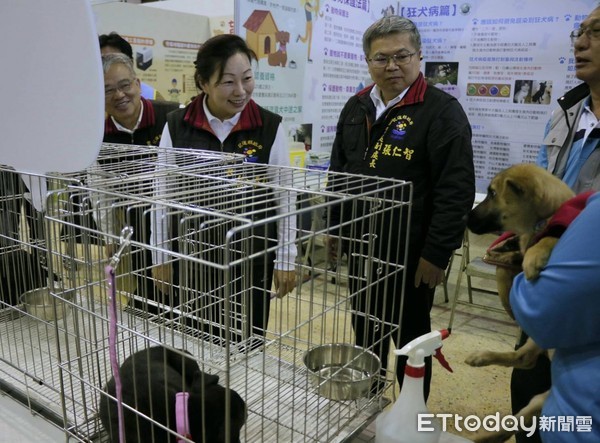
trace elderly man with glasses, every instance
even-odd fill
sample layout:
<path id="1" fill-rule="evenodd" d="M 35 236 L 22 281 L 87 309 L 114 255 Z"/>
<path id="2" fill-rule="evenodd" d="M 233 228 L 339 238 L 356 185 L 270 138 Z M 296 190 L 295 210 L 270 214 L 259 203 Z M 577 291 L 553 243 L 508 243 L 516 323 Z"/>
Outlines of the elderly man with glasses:
<path id="1" fill-rule="evenodd" d="M 105 105 L 106 117 L 104 127 L 104 142 L 125 145 L 158 146 L 167 118 L 168 113 L 179 108 L 179 103 L 151 100 L 141 97 L 140 81 L 136 76 L 132 60 L 127 55 L 119 53 L 110 53 L 102 56 L 102 62 L 104 77 Z M 134 229 L 132 240 L 150 244 L 150 219 L 148 206 L 137 205 L 135 209 L 125 211 L 121 209 L 105 210 L 112 206 L 107 201 L 108 193 L 92 197 L 92 203 L 102 209 L 94 210 L 95 221 L 102 232 L 118 235 L 126 224 Z M 147 274 L 151 265 L 151 254 L 149 250 L 136 250 L 131 255 L 130 265 L 136 276 L 134 283 L 126 288 L 119 288 L 130 292 L 134 292 L 141 297 L 135 302 L 135 306 L 145 309 L 154 309 L 139 300 L 157 299 L 151 277 Z M 151 163 L 150 157 L 156 154 L 141 148 L 134 154 L 129 152 L 128 156 L 101 155 L 87 178 L 93 186 L 97 175 L 92 172 L 114 162 L 125 160 Z M 140 182 L 131 192 L 138 192 L 146 190 L 152 185 L 148 182 Z M 108 258 L 117 250 L 114 244 L 106 244 L 104 249 Z M 124 268 L 118 270 L 124 273 Z"/>
<path id="2" fill-rule="evenodd" d="M 350 98 L 341 112 L 332 151 L 331 170 L 406 180 L 413 182 L 413 200 L 409 236 L 403 213 L 381 222 L 388 223 L 388 238 L 377 239 L 373 249 L 382 258 L 389 254 L 399 255 L 408 247 L 406 267 L 399 278 L 389 277 L 387 284 L 363 290 L 359 264 L 355 267 L 353 252 L 348 253 L 349 266 L 355 277 L 349 283 L 356 286 L 350 293 L 365 295 L 352 298 L 355 315 L 353 323 L 357 346 L 373 347 L 381 359 L 383 368 L 387 367 L 388 346 L 392 337 L 397 348 L 431 330 L 430 313 L 435 287 L 441 283 L 451 255 L 461 244 L 465 227 L 465 216 L 472 206 L 475 193 L 475 183 L 470 123 L 460 104 L 454 97 L 428 84 L 420 70 L 422 57 L 420 33 L 412 20 L 397 16 L 387 16 L 375 22 L 363 34 L 363 47 L 369 71 L 374 83 Z M 396 371 L 399 382 L 403 380 L 405 360 L 399 358 Z M 432 365 L 429 358 L 426 372 L 425 395 L 428 396 Z M 343 221 L 353 215 L 342 212 L 333 216 L 333 222 Z M 373 317 L 383 321 L 383 326 L 374 324 Z M 390 325 L 401 326 L 399 334 Z M 400 300 L 404 280 L 404 301 Z M 329 248 L 337 246 L 333 240 Z"/>
<path id="3" fill-rule="evenodd" d="M 99 35 L 99 42 L 101 54 L 102 55 L 113 53 L 121 53 L 126 55 L 133 61 L 134 60 L 133 53 L 133 49 L 130 43 L 124 38 L 116 32 L 110 32 L 112 33 Z M 162 101 L 166 99 L 155 88 L 148 84 L 140 81 L 141 91 L 141 96 L 148 99 L 158 100 Z"/>
<path id="4" fill-rule="evenodd" d="M 114 143 L 144 145 L 158 146 L 166 118 L 167 113 L 179 108 L 179 103 L 149 100 L 141 97 L 140 81 L 136 76 L 132 61 L 127 55 L 115 53 L 102 55 L 105 89 L 105 108 L 107 116 L 105 123 L 104 142 Z"/>
<path id="5" fill-rule="evenodd" d="M 548 124 L 538 159 L 538 163 L 563 180 L 577 193 L 589 190 L 600 190 L 600 149 L 597 149 L 600 138 L 600 125 L 598 124 L 600 115 L 600 7 L 596 7 L 581 24 L 581 26 L 570 34 L 574 50 L 576 77 L 584 82 L 569 91 L 558 99 L 559 108 L 554 111 Z"/>

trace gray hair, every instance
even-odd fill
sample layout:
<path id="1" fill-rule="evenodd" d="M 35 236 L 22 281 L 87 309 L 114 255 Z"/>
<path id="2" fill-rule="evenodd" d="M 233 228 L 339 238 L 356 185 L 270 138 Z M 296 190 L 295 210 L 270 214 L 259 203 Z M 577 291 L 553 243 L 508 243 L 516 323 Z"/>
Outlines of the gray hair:
<path id="1" fill-rule="evenodd" d="M 103 72 L 105 75 L 113 64 L 122 64 L 126 66 L 130 72 L 131 76 L 135 79 L 137 77 L 135 71 L 132 60 L 127 55 L 120 53 L 110 53 L 102 56 L 102 62 Z"/>
<path id="2" fill-rule="evenodd" d="M 370 52 L 372 42 L 377 39 L 386 37 L 393 34 L 408 33 L 411 44 L 415 47 L 416 51 L 421 49 L 421 39 L 420 34 L 415 24 L 409 19 L 395 15 L 394 15 L 381 18 L 367 28 L 363 35 L 363 52 L 368 56 Z"/>

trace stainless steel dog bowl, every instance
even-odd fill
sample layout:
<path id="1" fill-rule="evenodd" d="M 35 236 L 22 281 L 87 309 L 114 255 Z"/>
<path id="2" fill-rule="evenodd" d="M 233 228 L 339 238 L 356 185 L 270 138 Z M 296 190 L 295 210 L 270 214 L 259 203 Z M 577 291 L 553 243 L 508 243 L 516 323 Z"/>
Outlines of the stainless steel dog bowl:
<path id="1" fill-rule="evenodd" d="M 67 315 L 71 306 L 62 300 L 51 295 L 49 288 L 39 288 L 23 293 L 20 298 L 21 302 L 26 312 L 44 321 L 54 321 L 62 318 Z M 71 290 L 61 294 L 61 297 L 67 300 L 73 299 L 73 291 Z"/>
<path id="2" fill-rule="evenodd" d="M 310 374 L 310 378 L 319 395 L 334 400 L 352 400 L 367 396 L 374 380 L 379 374 L 381 366 L 380 359 L 373 353 L 361 347 L 349 344 L 327 344 L 313 348 L 305 353 L 303 360 Z"/>

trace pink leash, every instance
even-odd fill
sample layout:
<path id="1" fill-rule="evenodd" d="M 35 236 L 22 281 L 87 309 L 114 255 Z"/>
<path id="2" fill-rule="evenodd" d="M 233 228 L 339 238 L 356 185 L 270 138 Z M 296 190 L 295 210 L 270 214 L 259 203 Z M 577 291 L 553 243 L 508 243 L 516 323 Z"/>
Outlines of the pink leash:
<path id="1" fill-rule="evenodd" d="M 129 240 L 134 231 L 131 227 L 126 227 L 121 231 L 120 245 L 118 250 L 111 259 L 110 263 L 105 268 L 105 272 L 108 282 L 108 295 L 109 303 L 108 307 L 109 315 L 109 334 L 108 338 L 109 346 L 109 354 L 113 377 L 115 381 L 115 388 L 116 392 L 118 416 L 119 438 L 119 443 L 125 443 L 124 420 L 123 413 L 122 390 L 117 352 L 117 308 L 116 285 L 115 271 L 123 251 L 129 244 Z"/>
<path id="2" fill-rule="evenodd" d="M 120 377 L 118 357 L 116 349 L 117 335 L 117 318 L 116 295 L 115 272 L 113 266 L 107 264 L 105 271 L 108 280 L 109 292 L 109 335 L 108 339 L 109 343 L 109 350 L 110 360 L 115 386 L 117 402 L 119 434 L 119 443 L 125 443 L 124 423 L 122 399 L 122 386 Z"/>

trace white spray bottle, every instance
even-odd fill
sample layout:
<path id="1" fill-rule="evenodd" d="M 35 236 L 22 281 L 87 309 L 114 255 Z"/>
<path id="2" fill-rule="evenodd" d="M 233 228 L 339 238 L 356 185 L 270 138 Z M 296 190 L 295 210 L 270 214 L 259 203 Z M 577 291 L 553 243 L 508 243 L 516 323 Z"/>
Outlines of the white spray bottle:
<path id="1" fill-rule="evenodd" d="M 438 423 L 434 421 L 432 417 L 422 416 L 419 420 L 419 414 L 428 414 L 423 393 L 423 387 L 425 372 L 424 358 L 428 356 L 434 356 L 444 368 L 453 372 L 441 352 L 442 340 L 448 337 L 450 333 L 447 329 L 428 333 L 415 339 L 399 350 L 393 351 L 397 355 L 404 355 L 408 356 L 402 388 L 398 399 L 389 411 L 384 411 L 377 417 L 375 443 L 438 443 L 441 430 Z"/>

